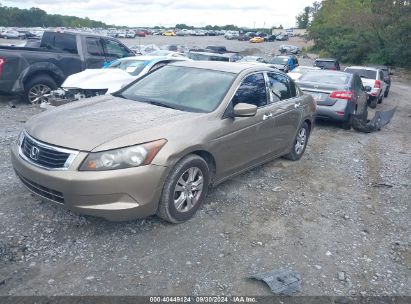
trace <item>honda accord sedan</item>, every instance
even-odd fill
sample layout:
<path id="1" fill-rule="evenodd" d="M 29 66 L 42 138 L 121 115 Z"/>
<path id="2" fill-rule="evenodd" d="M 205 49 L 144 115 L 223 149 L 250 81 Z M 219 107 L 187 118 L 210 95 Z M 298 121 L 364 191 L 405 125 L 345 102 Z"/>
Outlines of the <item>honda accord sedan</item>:
<path id="1" fill-rule="evenodd" d="M 102 217 L 116 221 L 148 216 L 155 214 L 172 223 L 182 222 L 192 217 L 204 201 L 208 189 L 237 174 L 280 156 L 297 161 L 304 153 L 313 124 L 315 104 L 311 96 L 303 93 L 286 74 L 264 66 L 216 62 L 178 62 L 161 68 L 130 84 L 114 94 L 95 97 L 82 102 L 70 104 L 41 113 L 27 122 L 12 150 L 12 163 L 18 176 L 26 187 L 42 199 L 51 201 L 79 213 Z"/>

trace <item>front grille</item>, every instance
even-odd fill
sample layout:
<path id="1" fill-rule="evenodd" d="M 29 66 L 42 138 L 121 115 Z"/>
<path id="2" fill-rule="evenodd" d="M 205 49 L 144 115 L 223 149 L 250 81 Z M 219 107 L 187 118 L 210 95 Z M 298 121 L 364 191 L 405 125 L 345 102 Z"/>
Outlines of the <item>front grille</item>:
<path id="1" fill-rule="evenodd" d="M 34 163 L 43 167 L 53 169 L 64 168 L 67 160 L 70 156 L 70 153 L 67 153 L 48 148 L 44 145 L 40 144 L 26 136 L 24 136 L 23 142 L 21 146 L 21 151 L 27 159 Z"/>
<path id="2" fill-rule="evenodd" d="M 31 191 L 36 194 L 42 197 L 52 201 L 60 204 L 64 204 L 64 197 L 62 192 L 56 191 L 33 182 L 19 174 L 17 174 L 20 179 L 25 186 Z"/>

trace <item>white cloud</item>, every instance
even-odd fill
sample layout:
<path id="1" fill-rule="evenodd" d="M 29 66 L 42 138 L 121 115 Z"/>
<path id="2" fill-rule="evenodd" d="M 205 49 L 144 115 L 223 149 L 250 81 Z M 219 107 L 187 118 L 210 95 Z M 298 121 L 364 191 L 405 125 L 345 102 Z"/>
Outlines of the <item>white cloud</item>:
<path id="1" fill-rule="evenodd" d="M 247 0 L 226 1 L 216 0 L 139 0 L 69 0 L 65 1 L 47 0 L 2 0 L 3 5 L 10 6 L 16 6 L 21 8 L 38 7 L 50 13 L 85 17 L 111 24 L 133 26 L 152 26 L 156 25 L 173 26 L 178 23 L 183 23 L 196 26 L 234 24 L 240 26 L 253 27 L 255 22 L 256 27 L 268 27 L 282 25 L 286 27 L 291 27 L 295 25 L 295 16 L 302 11 L 305 6 L 311 5 L 314 0 L 291 0 L 287 1 L 271 0 L 257 0 L 253 1 Z"/>

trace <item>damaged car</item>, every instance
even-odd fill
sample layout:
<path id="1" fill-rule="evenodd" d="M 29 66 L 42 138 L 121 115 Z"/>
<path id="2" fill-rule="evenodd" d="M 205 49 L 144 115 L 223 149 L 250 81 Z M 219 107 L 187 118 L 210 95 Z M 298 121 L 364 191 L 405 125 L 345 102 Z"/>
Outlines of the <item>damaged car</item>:
<path id="1" fill-rule="evenodd" d="M 136 57 L 128 57 L 114 61 L 104 68 L 100 69 L 88 69 L 82 72 L 70 76 L 65 80 L 60 89 L 52 91 L 48 103 L 55 106 L 82 99 L 111 93 L 119 90 L 126 85 L 140 77 L 163 66 L 176 61 L 190 60 L 182 56 L 178 57 L 162 56 L 138 56 Z"/>
<path id="2" fill-rule="evenodd" d="M 38 197 L 79 213 L 102 217 L 118 221 L 144 217 L 155 214 L 172 223 L 184 222 L 194 216 L 205 200 L 208 189 L 240 173 L 282 156 L 295 161 L 303 156 L 313 124 L 315 105 L 312 97 L 302 92 L 285 73 L 262 66 L 216 62 L 179 61 L 168 65 L 144 76 L 116 93 L 92 98 L 80 103 L 73 103 L 44 112 L 32 118 L 25 124 L 16 144 L 12 145 L 12 163 L 16 173 L 26 187 Z"/>

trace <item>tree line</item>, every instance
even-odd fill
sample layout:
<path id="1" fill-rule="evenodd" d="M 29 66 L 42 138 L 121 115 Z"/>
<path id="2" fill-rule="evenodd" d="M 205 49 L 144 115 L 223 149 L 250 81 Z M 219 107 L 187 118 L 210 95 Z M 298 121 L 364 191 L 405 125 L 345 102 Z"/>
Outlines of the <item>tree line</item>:
<path id="1" fill-rule="evenodd" d="M 314 41 L 316 50 L 322 55 L 335 57 L 344 62 L 357 64 L 368 63 L 384 64 L 411 68 L 411 0 L 323 0 L 322 3 L 315 2 L 313 6 L 306 9 L 296 17 L 298 26 L 306 27 L 310 38 Z"/>
<path id="2" fill-rule="evenodd" d="M 88 28 L 109 27 L 104 23 L 99 21 L 91 20 L 88 18 L 82 18 L 71 16 L 66 16 L 55 14 L 47 14 L 45 11 L 38 8 L 22 9 L 12 7 L 2 6 L 0 3 L 0 26 L 21 27 L 90 27 Z"/>

